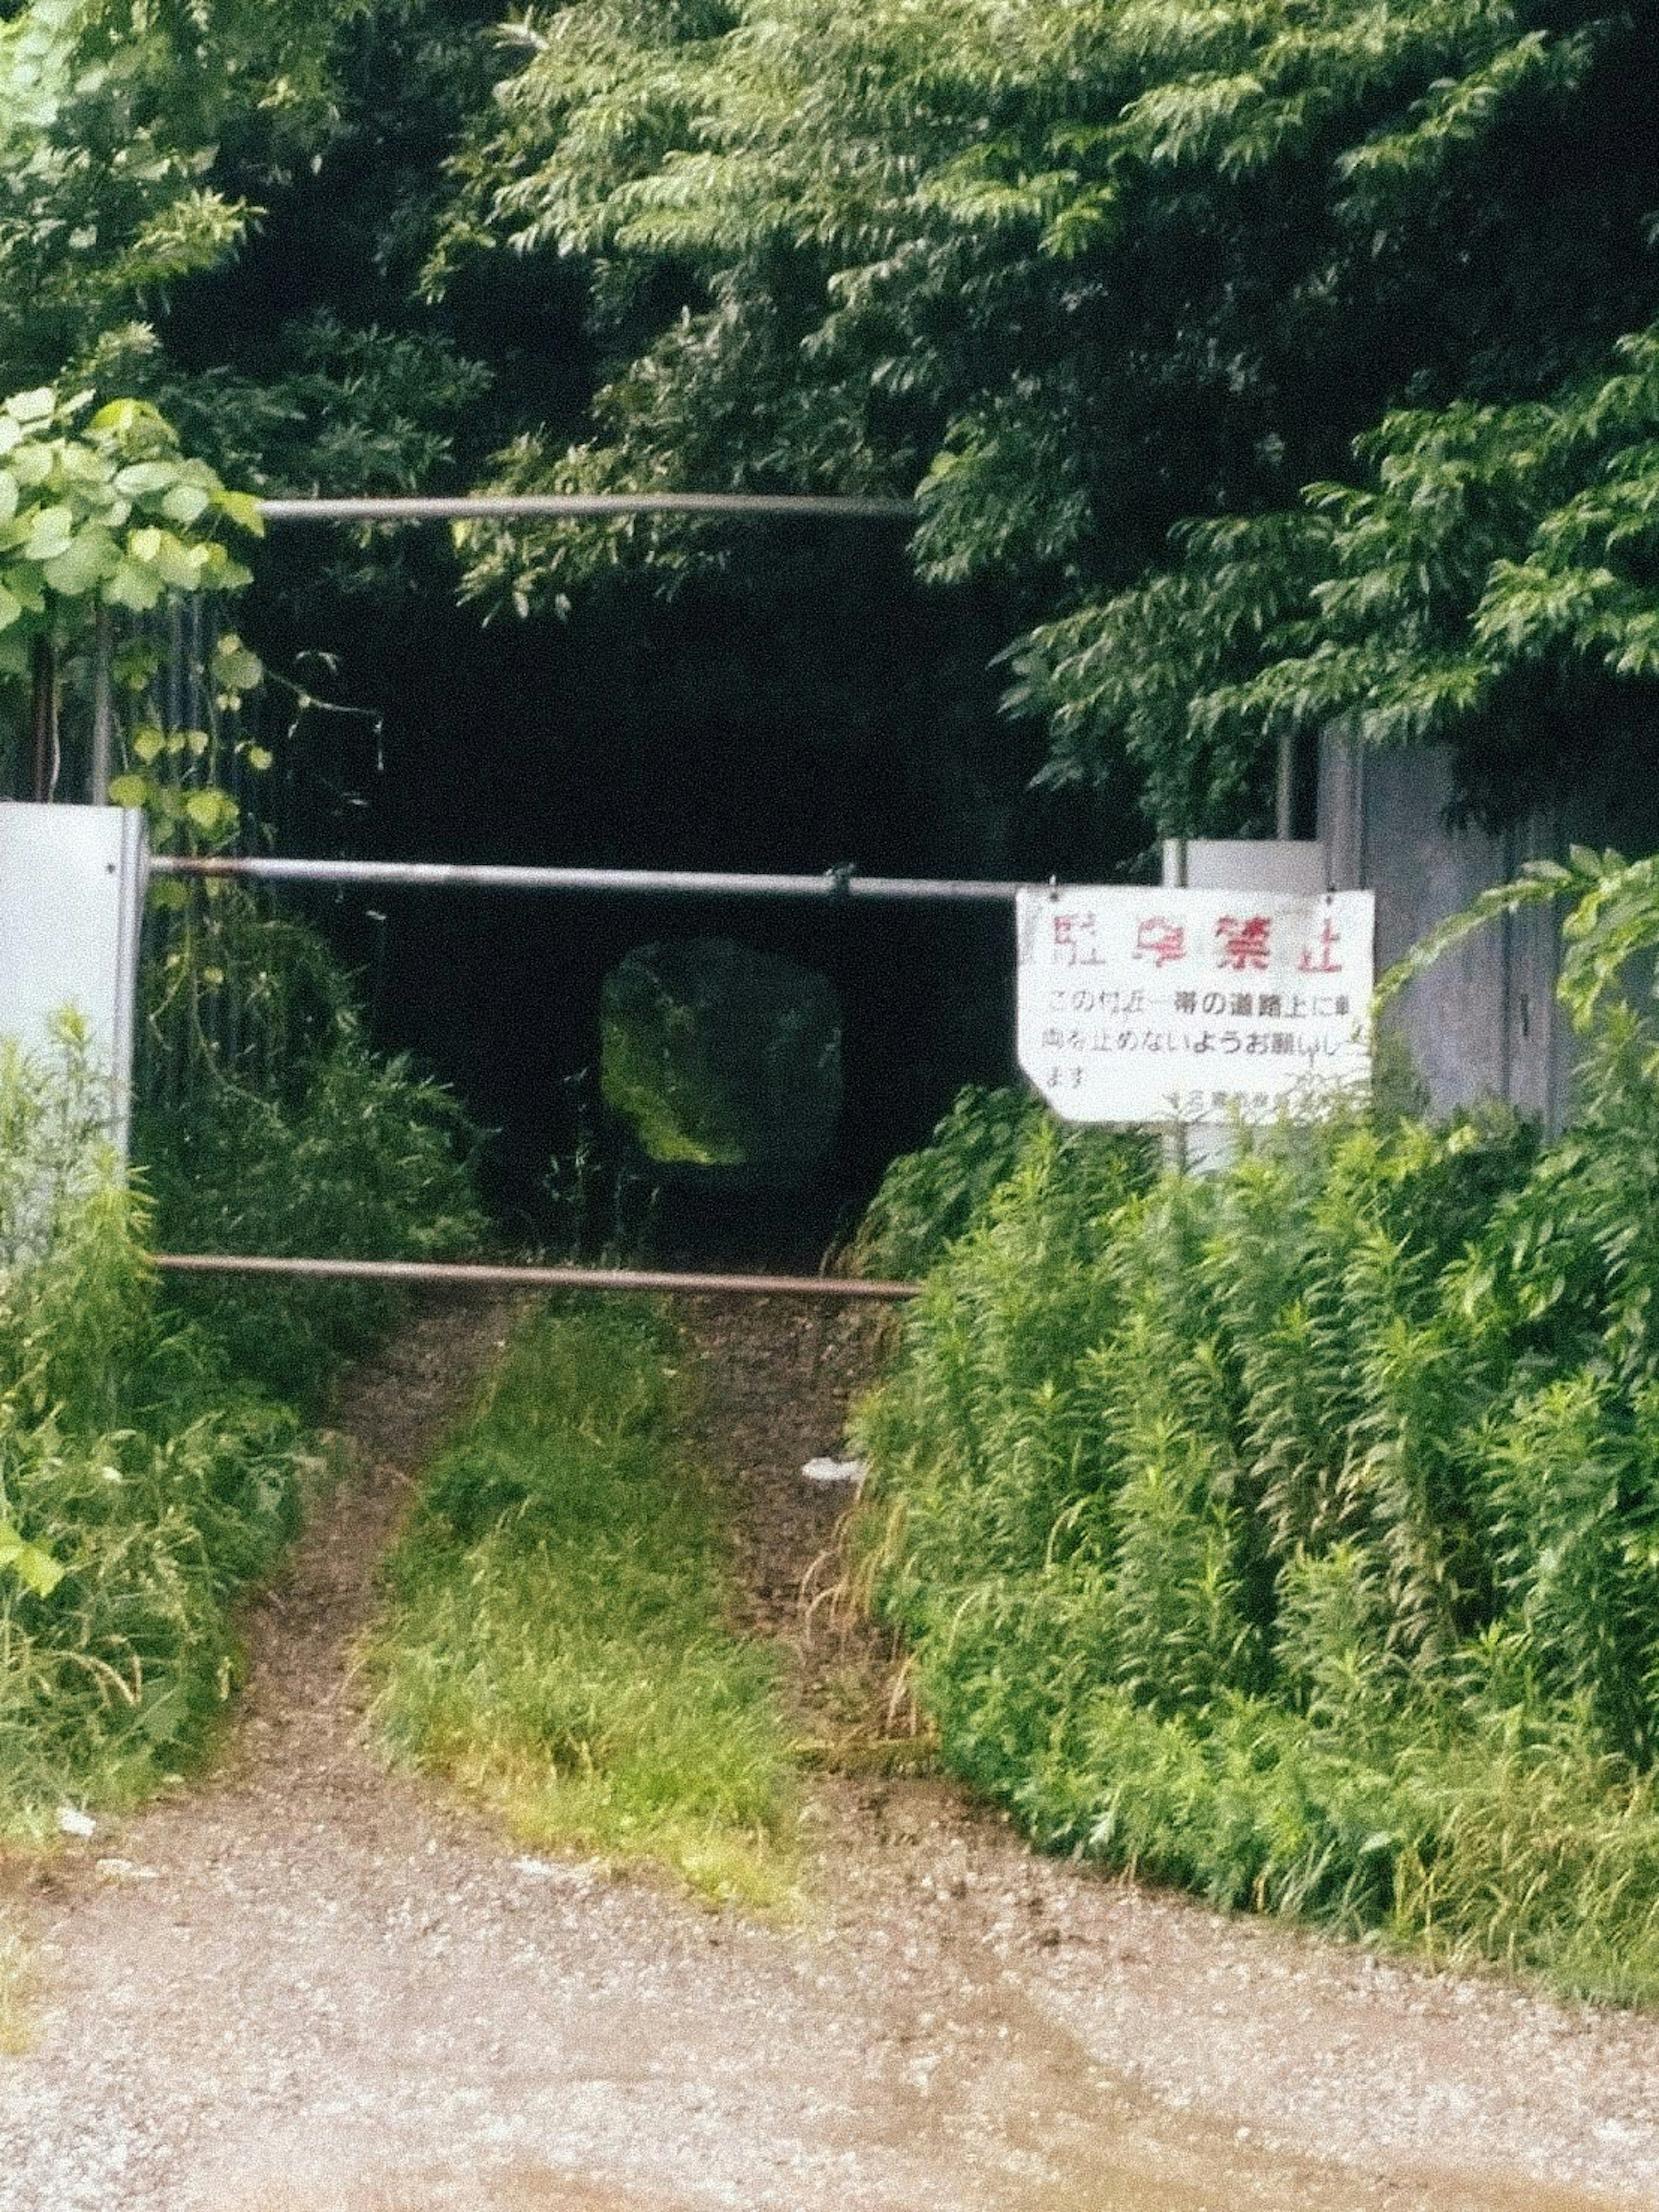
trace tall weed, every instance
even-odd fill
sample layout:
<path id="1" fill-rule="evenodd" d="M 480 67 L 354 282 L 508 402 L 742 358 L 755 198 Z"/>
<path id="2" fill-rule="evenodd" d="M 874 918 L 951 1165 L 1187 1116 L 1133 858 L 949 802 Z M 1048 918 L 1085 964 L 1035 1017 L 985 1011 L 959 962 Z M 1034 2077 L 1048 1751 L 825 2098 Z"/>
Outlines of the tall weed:
<path id="1" fill-rule="evenodd" d="M 453 1256 L 476 1249 L 484 1232 L 472 1168 L 480 1139 L 451 1094 L 418 1075 L 405 1059 L 376 1056 L 362 1039 L 348 982 L 314 932 L 236 908 L 237 924 L 213 939 L 218 992 L 233 995 L 238 1017 L 209 1033 L 182 979 L 151 982 L 150 1052 L 166 1051 L 185 1071 L 153 1082 L 136 1118 L 134 1149 L 154 1198 L 156 1235 L 164 1249 L 284 1256 L 416 1259 Z M 313 1405 L 341 1364 L 368 1349 L 405 1308 L 403 1295 L 383 1285 L 325 1281 L 301 1284 L 216 1279 L 210 1286 L 171 1284 L 169 1305 L 216 1336 L 235 1371 L 303 1407 Z M 190 945 L 186 939 L 167 955 L 175 964 Z"/>
<path id="2" fill-rule="evenodd" d="M 305 1457 L 293 1415 L 234 1378 L 207 1339 L 163 1318 L 147 1261 L 148 1209 L 93 1133 L 100 1109 L 84 1053 L 76 1048 L 55 1077 L 10 1054 L 0 1064 L 0 1121 L 6 1139 L 0 1186 L 0 1832 L 39 1831 L 65 1797 L 125 1802 L 198 1753 L 229 1692 L 238 1662 L 231 1607 L 239 1588 L 264 1570 L 294 1525 Z"/>
<path id="3" fill-rule="evenodd" d="M 1571 1989 L 1659 1997 L 1659 1048 L 1637 1017 L 1615 1013 L 1595 1039 L 1576 1127 L 1550 1147 L 1503 1113 L 1267 1133 L 1224 1174 L 1200 1182 L 1137 1173 L 1030 1116 L 1001 1182 L 938 1254 L 892 1374 L 859 1418 L 872 1471 L 860 1536 L 878 1607 L 906 1631 L 947 1759 L 1018 1812 L 1042 1840 L 1190 1884 L 1218 1903 L 1270 1909 L 1539 1969 Z"/>

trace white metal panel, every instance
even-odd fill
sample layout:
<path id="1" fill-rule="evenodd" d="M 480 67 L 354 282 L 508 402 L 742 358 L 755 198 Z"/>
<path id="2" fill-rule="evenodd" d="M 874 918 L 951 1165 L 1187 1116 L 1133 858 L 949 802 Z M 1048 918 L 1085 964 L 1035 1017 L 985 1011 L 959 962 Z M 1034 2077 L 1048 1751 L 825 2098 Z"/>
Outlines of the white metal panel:
<path id="1" fill-rule="evenodd" d="M 78 1012 L 88 1025 L 95 1053 L 109 1071 L 112 1093 L 111 1137 L 125 1152 L 131 1099 L 136 987 L 144 869 L 143 816 L 131 809 L 0 802 L 0 1036 L 15 1040 L 31 1056 L 51 1056 L 52 1019 L 68 1007 Z"/>
<path id="2" fill-rule="evenodd" d="M 1195 889 L 1235 889 L 1316 896 L 1340 887 L 1329 876 L 1325 845 L 1318 841 L 1263 840 L 1170 840 L 1164 841 L 1162 881 L 1167 886 L 1184 885 Z"/>
<path id="3" fill-rule="evenodd" d="M 1315 896 L 1336 888 L 1323 842 L 1285 839 L 1220 840 L 1169 838 L 1163 842 L 1162 882 L 1166 886 L 1274 892 Z M 1232 1127 L 1193 1125 L 1165 1140 L 1167 1162 L 1195 1175 L 1219 1173 L 1237 1158 L 1239 1147 L 1237 1132 Z"/>
<path id="4" fill-rule="evenodd" d="M 1017 904 L 1019 1065 L 1052 1105 L 1068 1121 L 1121 1125 L 1270 1123 L 1286 1111 L 1297 1118 L 1364 1091 L 1369 1082 L 1374 905 L 1369 891 L 1310 896 L 1253 889 L 1058 886 L 1021 893 Z"/>

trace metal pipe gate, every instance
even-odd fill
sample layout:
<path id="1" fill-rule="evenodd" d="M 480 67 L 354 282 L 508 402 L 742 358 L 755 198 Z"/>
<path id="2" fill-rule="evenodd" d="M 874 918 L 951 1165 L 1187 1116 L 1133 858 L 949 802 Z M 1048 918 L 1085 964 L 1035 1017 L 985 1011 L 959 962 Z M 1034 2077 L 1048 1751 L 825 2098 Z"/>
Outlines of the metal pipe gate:
<path id="1" fill-rule="evenodd" d="M 704 872 L 161 854 L 149 859 L 149 872 L 164 878 L 368 884 L 392 887 L 954 904 L 1012 904 L 1022 885 L 1012 883 L 860 876 L 854 867 L 835 867 L 818 876 Z M 915 1297 L 922 1286 L 912 1282 L 662 1270 L 164 1254 L 154 1256 L 158 1271 L 178 1277 L 242 1276 L 368 1281 L 461 1289 L 557 1289 L 805 1297 L 895 1304 Z M 266 523 L 404 524 L 445 521 L 602 520 L 632 515 L 914 523 L 920 511 L 913 501 L 880 497 L 671 493 L 653 494 L 265 499 L 258 507 Z M 99 698 L 93 781 L 94 801 L 106 799 L 111 760 L 105 623 L 99 638 Z"/>

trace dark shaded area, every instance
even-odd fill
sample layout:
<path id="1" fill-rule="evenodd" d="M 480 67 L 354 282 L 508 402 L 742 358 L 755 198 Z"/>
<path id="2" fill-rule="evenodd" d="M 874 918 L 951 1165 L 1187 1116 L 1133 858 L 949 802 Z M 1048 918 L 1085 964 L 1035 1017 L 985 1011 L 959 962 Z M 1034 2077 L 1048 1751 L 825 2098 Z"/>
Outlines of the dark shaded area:
<path id="1" fill-rule="evenodd" d="M 1138 817 L 1105 820 L 1096 800 L 1034 795 L 1042 734 L 1000 718 L 995 655 L 1041 611 L 1032 586 L 928 595 L 915 585 L 901 530 L 755 526 L 728 534 L 718 572 L 665 598 L 659 583 L 624 574 L 580 597 L 568 620 L 495 618 L 457 604 L 458 569 L 445 532 L 279 529 L 258 558 L 259 585 L 240 619 L 273 672 L 263 708 L 282 783 L 267 799 L 266 841 L 291 854 L 819 872 L 842 863 L 902 875 L 1111 877 L 1131 865 L 1146 834 Z M 376 1043 L 413 1052 L 495 1131 L 489 1189 L 510 1232 L 598 1246 L 615 1235 L 691 1255 L 811 1263 L 898 1150 L 920 1142 L 962 1084 L 1012 1076 L 1012 925 L 1006 910 L 372 892 L 290 902 L 315 918 L 362 979 Z M 580 439 L 595 384 L 644 343 L 691 278 L 668 264 L 597 340 L 579 260 L 495 252 L 468 261 L 436 307 L 417 297 L 419 272 L 449 186 L 441 162 L 510 58 L 487 36 L 490 0 L 420 0 L 349 33 L 341 127 L 318 172 L 246 181 L 269 213 L 236 264 L 182 289 L 166 316 L 168 356 L 184 373 L 173 401 L 190 438 L 240 480 L 257 467 L 268 490 L 461 489 L 489 471 L 489 457 L 526 425 Z M 679 1188 L 660 1204 L 598 1101 L 601 981 L 633 945 L 720 932 L 826 973 L 845 1007 L 846 1110 L 816 1190 L 781 1204 Z M 489 374 L 465 403 L 318 335 L 319 328 L 440 346 Z M 227 376 L 286 400 L 260 415 L 227 401 Z M 227 149 L 227 178 L 259 150 Z"/>
<path id="2" fill-rule="evenodd" d="M 265 585 L 246 624 L 276 669 L 296 664 L 313 688 L 355 711 L 304 713 L 281 750 L 287 765 L 274 831 L 283 850 L 335 855 L 819 872 L 848 860 L 868 872 L 1027 878 L 1121 873 L 1144 832 L 1030 791 L 1041 741 L 1000 717 L 994 653 L 1013 626 L 1006 604 L 919 592 L 896 536 L 835 530 L 777 539 L 766 586 L 716 583 L 664 599 L 628 578 L 580 603 L 568 622 L 484 621 L 455 602 L 448 554 L 438 532 L 402 555 L 403 597 L 361 607 L 309 592 L 296 573 L 324 532 L 296 527 L 272 545 Z M 593 1243 L 652 1226 L 657 1249 L 810 1261 L 872 1188 L 888 1158 L 921 1139 L 963 1083 L 1012 1077 L 1012 926 L 1007 909 L 447 892 L 342 895 L 310 908 L 366 980 L 376 1042 L 418 1054 L 495 1130 L 491 1195 L 517 1227 Z M 823 971 L 844 1004 L 847 1098 L 839 1138 L 812 1194 L 772 1206 L 729 1194 L 680 1189 L 652 1208 L 647 1176 L 617 1192 L 639 1164 L 598 1104 L 599 990 L 605 973 L 634 945 L 718 932 Z M 582 1149 L 589 1161 L 579 1225 L 547 1191 L 550 1164 Z"/>

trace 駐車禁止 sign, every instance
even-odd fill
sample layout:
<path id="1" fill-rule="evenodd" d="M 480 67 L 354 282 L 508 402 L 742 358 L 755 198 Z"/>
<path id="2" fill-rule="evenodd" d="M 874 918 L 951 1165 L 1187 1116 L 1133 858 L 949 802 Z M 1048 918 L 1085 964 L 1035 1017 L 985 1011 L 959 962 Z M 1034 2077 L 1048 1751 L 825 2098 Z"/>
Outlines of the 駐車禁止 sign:
<path id="1" fill-rule="evenodd" d="M 1066 1120 L 1126 1124 L 1258 1122 L 1321 1111 L 1339 1098 L 1363 1094 L 1370 1080 L 1370 1003 L 1373 985 L 1374 895 L 1362 890 L 1315 896 L 1223 890 L 1054 887 L 1018 895 L 1018 1055 L 1021 1067 Z"/>

